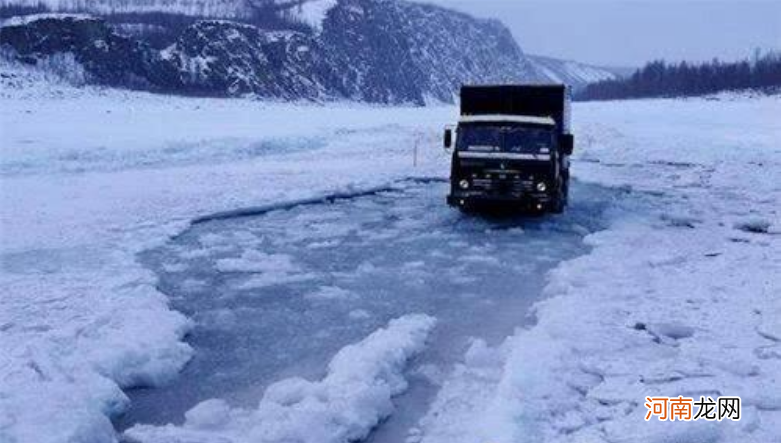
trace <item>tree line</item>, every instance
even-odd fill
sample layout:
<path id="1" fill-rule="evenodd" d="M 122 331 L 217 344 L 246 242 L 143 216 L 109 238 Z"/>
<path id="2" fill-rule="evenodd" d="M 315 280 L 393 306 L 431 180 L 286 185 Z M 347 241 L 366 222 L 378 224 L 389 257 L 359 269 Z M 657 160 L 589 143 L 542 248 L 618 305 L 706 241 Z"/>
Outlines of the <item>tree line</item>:
<path id="1" fill-rule="evenodd" d="M 736 91 L 749 89 L 769 90 L 781 87 L 781 53 L 769 53 L 762 56 L 757 54 L 752 61 L 747 60 L 735 62 L 722 62 L 716 59 L 710 62 L 696 64 L 684 62 L 676 63 L 668 63 L 663 60 L 650 62 L 626 78 L 604 80 L 587 85 L 575 98 L 582 100 L 606 100 L 636 98 L 696 96 L 726 91 Z"/>

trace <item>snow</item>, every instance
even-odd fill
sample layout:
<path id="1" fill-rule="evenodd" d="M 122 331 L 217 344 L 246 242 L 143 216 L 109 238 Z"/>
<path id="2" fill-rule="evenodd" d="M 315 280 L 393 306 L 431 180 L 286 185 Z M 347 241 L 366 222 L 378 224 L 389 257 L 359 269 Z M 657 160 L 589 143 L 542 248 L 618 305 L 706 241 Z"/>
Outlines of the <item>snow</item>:
<path id="1" fill-rule="evenodd" d="M 241 0 L 148 0 L 131 2 L 116 0 L 94 0 L 87 3 L 79 0 L 0 0 L 0 6 L 9 7 L 25 7 L 34 8 L 45 7 L 54 13 L 32 14 L 26 17 L 15 17 L 0 25 L 14 25 L 25 24 L 40 18 L 61 17 L 67 13 L 77 11 L 98 14 L 147 13 L 163 13 L 180 14 L 199 17 L 242 19 L 251 18 L 253 12 L 252 3 Z M 336 0 L 307 0 L 300 4 L 292 5 L 288 2 L 283 0 L 276 0 L 281 6 L 289 8 L 289 14 L 316 29 L 320 29 L 327 12 L 336 4 Z M 78 18 L 89 18 L 89 16 L 82 14 L 66 14 Z"/>
<path id="2" fill-rule="evenodd" d="M 292 263 L 291 257 L 281 254 L 267 254 L 254 250 L 250 250 L 244 252 L 240 258 L 228 258 L 222 259 L 217 262 L 217 269 L 221 272 L 226 273 L 230 272 L 247 273 L 289 273 L 298 271 L 300 269 Z"/>
<path id="3" fill-rule="evenodd" d="M 59 53 L 42 57 L 35 66 L 21 65 L 13 61 L 13 53 L 5 48 L 0 48 L 0 98 L 10 95 L 8 91 L 14 91 L 18 98 L 20 92 L 26 90 L 36 90 L 35 95 L 40 99 L 44 92 L 39 89 L 47 90 L 52 94 L 59 92 L 60 86 L 70 90 L 69 86 L 81 86 L 87 83 L 87 73 L 72 53 Z M 45 88 L 38 88 L 43 84 Z"/>
<path id="4" fill-rule="evenodd" d="M 560 264 L 548 276 L 547 299 L 535 307 L 536 323 L 493 346 L 477 340 L 453 370 L 431 370 L 441 387 L 424 418 L 409 432 L 410 442 L 633 441 L 778 442 L 781 431 L 781 251 L 781 134 L 779 97 L 737 96 L 703 99 L 635 101 L 576 104 L 574 174 L 580 180 L 613 187 L 626 196 L 610 203 L 609 226 L 586 237 L 590 253 Z M 328 106 L 171 97 L 88 88 L 76 89 L 24 75 L 3 80 L 0 111 L 2 271 L 0 275 L 0 442 L 100 442 L 117 440 L 110 421 L 128 405 L 123 387 L 163 385 L 174 378 L 194 353 L 183 340 L 192 323 L 169 308 L 154 276 L 137 261 L 135 254 L 159 245 L 188 226 L 193 219 L 220 212 L 371 189 L 408 176 L 447 176 L 448 158 L 439 147 L 442 126 L 457 120 L 453 108 L 385 108 L 340 104 Z M 404 362 L 421 351 L 433 321 L 426 317 L 406 317 L 337 354 L 321 381 L 287 380 L 264 393 L 255 409 L 236 408 L 217 398 L 191 409 L 184 426 L 136 427 L 130 434 L 145 441 L 245 441 L 285 441 L 283 437 L 335 442 L 359 439 L 393 412 L 392 398 L 405 390 Z M 739 422 L 645 423 L 643 400 L 647 395 L 741 395 L 744 418 Z M 224 257 L 223 268 L 269 284 L 282 276 L 306 278 L 293 261 L 278 256 L 238 255 Z M 325 220 L 313 233 L 325 246 L 345 226 Z M 309 295 L 314 302 L 348 296 L 337 287 L 323 287 Z M 349 314 L 355 322 L 370 318 L 372 313 L 356 309 Z M 203 243 L 204 253 L 221 247 L 219 238 Z M 421 143 L 417 170 L 411 166 L 415 143 Z M 214 313 L 213 322 L 231 323 L 231 317 Z M 480 249 L 465 261 L 491 253 Z"/>
<path id="5" fill-rule="evenodd" d="M 580 89 L 589 83 L 597 82 L 603 80 L 615 79 L 617 75 L 608 69 L 589 65 L 573 61 L 534 55 L 527 55 L 537 70 L 550 81 L 556 83 L 564 83 L 572 86 L 576 89 Z"/>
<path id="6" fill-rule="evenodd" d="M 297 9 L 294 10 L 296 17 L 316 30 L 321 30 L 323 21 L 324 21 L 329 10 L 337 4 L 337 0 L 309 0 L 300 5 Z"/>
<path id="7" fill-rule="evenodd" d="M 244 0 L 147 0 L 130 2 L 119 0 L 93 0 L 86 2 L 79 0 L 0 0 L 0 6 L 7 7 L 26 7 L 35 8 L 44 7 L 55 12 L 86 12 L 94 14 L 149 13 L 161 12 L 166 13 L 175 13 L 200 17 L 245 18 L 250 16 L 252 11 Z"/>
<path id="8" fill-rule="evenodd" d="M 328 301 L 349 299 L 355 297 L 355 294 L 348 290 L 334 286 L 322 286 L 316 291 L 305 296 L 311 300 Z M 362 313 L 356 313 L 355 316 L 362 317 Z"/>
<path id="9" fill-rule="evenodd" d="M 231 273 L 252 274 L 250 278 L 237 286 L 242 289 L 256 289 L 295 282 L 307 281 L 313 278 L 312 274 L 305 273 L 301 268 L 293 262 L 290 256 L 282 254 L 267 254 L 253 250 L 247 250 L 238 258 L 225 258 L 217 260 L 216 269 L 222 273 Z"/>
<path id="10" fill-rule="evenodd" d="M 0 21 L 0 27 L 23 26 L 40 20 L 51 19 L 70 19 L 75 21 L 90 20 L 96 20 L 95 18 L 87 14 L 50 13 L 41 13 L 39 14 L 32 14 L 21 16 L 16 16 L 1 20 Z"/>
<path id="11" fill-rule="evenodd" d="M 423 350 L 428 336 L 435 324 L 435 319 L 424 315 L 410 315 L 391 321 L 386 328 L 377 331 L 358 343 L 344 348 L 329 362 L 327 375 L 321 380 L 315 382 L 297 378 L 283 380 L 269 387 L 255 410 L 235 409 L 218 399 L 205 401 L 188 412 L 183 426 L 138 426 L 126 431 L 125 435 L 136 442 L 163 443 L 181 441 L 218 442 L 259 442 L 345 443 L 362 440 L 383 419 L 393 412 L 392 398 L 406 390 L 407 384 L 403 372 L 408 360 Z"/>

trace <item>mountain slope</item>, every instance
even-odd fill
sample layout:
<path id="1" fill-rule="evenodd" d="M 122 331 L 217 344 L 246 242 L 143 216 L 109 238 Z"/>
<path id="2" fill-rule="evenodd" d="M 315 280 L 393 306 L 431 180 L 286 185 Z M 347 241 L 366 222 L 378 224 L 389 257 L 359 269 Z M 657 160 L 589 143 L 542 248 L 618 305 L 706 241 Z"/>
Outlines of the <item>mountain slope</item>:
<path id="1" fill-rule="evenodd" d="M 614 79 L 619 77 L 616 73 L 606 68 L 599 67 L 573 61 L 535 55 L 528 55 L 528 57 L 537 70 L 552 82 L 557 83 L 564 83 L 571 86 L 576 90 L 583 89 L 587 84 L 603 80 Z"/>
<path id="2" fill-rule="evenodd" d="M 57 54 L 71 53 L 86 73 L 87 82 L 121 87 L 204 95 L 233 96 L 253 95 L 264 98 L 286 100 L 317 100 L 348 99 L 377 103 L 422 105 L 431 102 L 452 102 L 462 83 L 538 82 L 547 80 L 526 57 L 509 32 L 499 21 L 478 19 L 445 8 L 399 0 L 322 0 L 320 11 L 295 7 L 312 26 L 309 30 L 268 30 L 251 24 L 220 20 L 200 20 L 184 26 L 168 47 L 161 51 L 142 41 L 142 37 L 121 32 L 103 19 L 95 17 L 49 14 L 5 21 L 0 28 L 0 44 L 14 57 L 27 63 L 40 63 Z"/>
<path id="3" fill-rule="evenodd" d="M 328 51 L 341 78 L 341 87 L 347 96 L 359 100 L 386 102 L 407 101 L 422 103 L 433 100 L 451 102 L 463 83 L 494 83 L 544 80 L 526 58 L 508 30 L 500 22 L 493 20 L 480 20 L 464 14 L 434 6 L 403 1 L 371 0 L 342 0 L 329 14 L 323 24 L 321 39 Z"/>

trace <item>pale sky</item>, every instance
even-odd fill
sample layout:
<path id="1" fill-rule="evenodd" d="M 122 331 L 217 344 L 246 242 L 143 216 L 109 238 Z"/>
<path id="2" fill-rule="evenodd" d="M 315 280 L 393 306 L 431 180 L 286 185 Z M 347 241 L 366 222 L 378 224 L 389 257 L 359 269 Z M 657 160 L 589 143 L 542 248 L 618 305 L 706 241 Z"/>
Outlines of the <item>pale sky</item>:
<path id="1" fill-rule="evenodd" d="M 456 8 L 478 16 L 499 18 L 510 28 L 524 51 L 528 53 L 553 56 L 601 65 L 624 66 L 638 66 L 652 59 L 703 61 L 718 57 L 725 60 L 731 60 L 749 57 L 757 47 L 764 49 L 781 49 L 781 0 L 547 0 L 425 0 L 429 2 Z"/>

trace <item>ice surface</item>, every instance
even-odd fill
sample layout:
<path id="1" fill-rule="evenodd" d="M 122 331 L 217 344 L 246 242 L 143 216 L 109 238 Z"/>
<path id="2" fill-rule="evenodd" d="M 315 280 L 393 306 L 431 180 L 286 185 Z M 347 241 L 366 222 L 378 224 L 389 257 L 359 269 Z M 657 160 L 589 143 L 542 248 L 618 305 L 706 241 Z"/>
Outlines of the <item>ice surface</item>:
<path id="1" fill-rule="evenodd" d="M 578 200 L 567 215 L 550 219 L 511 217 L 482 220 L 464 216 L 443 204 L 447 183 L 400 182 L 396 190 L 313 205 L 296 206 L 252 217 L 211 221 L 193 226 L 163 247 L 143 254 L 145 264 L 160 274 L 160 288 L 173 299 L 173 307 L 191 317 L 196 324 L 187 340 L 199 353 L 176 381 L 161 389 L 129 391 L 133 405 L 118 424 L 123 427 L 137 423 L 181 423 L 184 413 L 197 403 L 216 396 L 240 407 L 254 407 L 266 387 L 278 379 L 294 376 L 318 379 L 329 358 L 346 344 L 362 338 L 395 317 L 422 311 L 438 318 L 438 328 L 431 338 L 431 347 L 412 364 L 413 380 L 410 392 L 398 399 L 400 412 L 393 415 L 369 440 L 373 442 L 403 440 L 407 425 L 424 412 L 436 379 L 425 379 L 418 373 L 447 372 L 475 336 L 495 345 L 526 321 L 526 313 L 545 285 L 547 272 L 562 260 L 587 252 L 580 227 L 597 228 L 611 191 L 575 184 L 572 194 Z M 222 267 L 226 259 L 251 257 L 286 257 L 285 262 L 296 263 L 295 271 L 273 286 L 247 288 L 242 282 L 255 276 Z M 211 255 L 183 259 L 182 251 L 202 248 L 206 243 L 213 249 Z M 168 272 L 165 265 L 180 259 L 187 269 Z M 206 281 L 194 291 L 187 280 L 195 274 Z M 474 260 L 478 253 L 491 254 L 491 260 Z M 319 243 L 315 250 L 306 246 Z"/>

